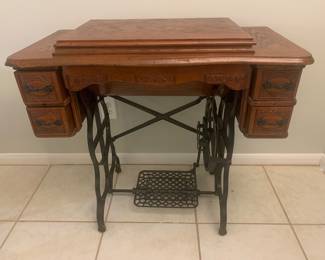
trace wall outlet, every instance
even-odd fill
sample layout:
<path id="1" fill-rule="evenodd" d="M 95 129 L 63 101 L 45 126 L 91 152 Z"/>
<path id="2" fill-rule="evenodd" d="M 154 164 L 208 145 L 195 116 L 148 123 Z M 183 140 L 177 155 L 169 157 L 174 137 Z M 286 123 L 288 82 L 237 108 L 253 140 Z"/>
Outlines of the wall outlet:
<path id="1" fill-rule="evenodd" d="M 110 118 L 111 119 L 117 119 L 117 112 L 116 108 L 115 99 L 111 97 L 105 97 L 104 100 L 106 104 Z M 105 117 L 104 116 L 104 114 L 102 109 L 100 106 L 100 110 L 101 118 Z"/>

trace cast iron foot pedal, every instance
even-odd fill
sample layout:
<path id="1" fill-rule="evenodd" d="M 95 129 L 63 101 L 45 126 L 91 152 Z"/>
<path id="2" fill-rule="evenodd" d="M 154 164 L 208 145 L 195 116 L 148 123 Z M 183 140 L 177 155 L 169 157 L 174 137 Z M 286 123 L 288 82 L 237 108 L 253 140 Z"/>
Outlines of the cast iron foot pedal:
<path id="1" fill-rule="evenodd" d="M 135 189 L 134 204 L 139 207 L 149 207 L 172 208 L 194 208 L 198 206 L 198 194 L 195 169 L 188 171 L 176 171 L 154 170 L 144 170 L 139 173 L 137 184 Z"/>

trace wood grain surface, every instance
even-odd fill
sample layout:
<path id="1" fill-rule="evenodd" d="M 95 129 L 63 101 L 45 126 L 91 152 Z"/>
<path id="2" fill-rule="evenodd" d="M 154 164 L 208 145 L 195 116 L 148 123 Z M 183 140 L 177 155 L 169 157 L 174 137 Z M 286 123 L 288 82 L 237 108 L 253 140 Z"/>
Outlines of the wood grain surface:
<path id="1" fill-rule="evenodd" d="M 71 136 L 81 129 L 85 114 L 78 96 L 80 91 L 89 90 L 97 95 L 154 96 L 202 96 L 219 95 L 226 91 L 240 91 L 241 100 L 237 115 L 240 130 L 248 137 L 263 138 L 283 138 L 287 136 L 292 112 L 296 101 L 296 95 L 302 71 L 305 65 L 314 63 L 310 53 L 267 27 L 240 27 L 227 18 L 212 18 L 210 19 L 166 19 L 144 20 L 92 20 L 74 30 L 61 30 L 8 57 L 6 64 L 16 69 L 16 78 L 36 136 L 45 137 L 64 137 Z"/>

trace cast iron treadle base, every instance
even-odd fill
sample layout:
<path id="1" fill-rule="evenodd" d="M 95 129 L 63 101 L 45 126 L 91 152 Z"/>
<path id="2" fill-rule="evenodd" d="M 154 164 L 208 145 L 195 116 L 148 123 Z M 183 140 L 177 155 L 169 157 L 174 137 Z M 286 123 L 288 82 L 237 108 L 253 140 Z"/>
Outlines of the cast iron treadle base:
<path id="1" fill-rule="evenodd" d="M 144 170 L 139 173 L 137 184 L 135 189 L 134 204 L 139 207 L 149 207 L 172 208 L 194 208 L 198 206 L 198 194 L 195 169 L 188 171 L 177 171 L 155 170 Z"/>

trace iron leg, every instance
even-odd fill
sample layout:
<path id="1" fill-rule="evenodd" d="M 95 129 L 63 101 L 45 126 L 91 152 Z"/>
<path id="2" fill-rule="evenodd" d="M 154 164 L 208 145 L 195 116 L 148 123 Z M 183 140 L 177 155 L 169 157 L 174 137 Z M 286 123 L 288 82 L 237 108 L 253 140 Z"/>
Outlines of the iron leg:
<path id="1" fill-rule="evenodd" d="M 202 149 L 205 168 L 210 174 L 214 174 L 215 178 L 215 194 L 219 196 L 220 216 L 220 220 L 219 235 L 226 235 L 227 231 L 226 227 L 227 225 L 227 202 L 228 194 L 229 172 L 233 153 L 234 139 L 234 124 L 237 104 L 239 97 L 239 93 L 234 91 L 235 92 L 229 92 L 225 95 L 221 97 L 219 103 L 217 104 L 215 97 L 211 97 L 207 98 L 206 108 L 202 126 L 202 134 L 198 140 L 200 141 L 198 147 Z"/>
<path id="2" fill-rule="evenodd" d="M 106 230 L 106 228 L 104 218 L 104 214 L 106 198 L 97 198 L 97 217 L 98 231 L 101 232 L 105 232 Z"/>
<path id="3" fill-rule="evenodd" d="M 221 177 L 221 173 L 222 169 L 216 169 L 218 170 L 214 173 L 215 175 L 215 191 L 218 197 L 219 195 L 219 198 L 222 194 L 222 190 Z"/>
<path id="4" fill-rule="evenodd" d="M 95 177 L 95 188 L 97 207 L 96 215 L 98 227 L 98 231 L 102 232 L 106 231 L 105 221 L 104 220 L 106 199 L 108 194 L 113 192 L 113 176 L 116 165 L 117 157 L 113 141 L 111 136 L 110 125 L 110 120 L 107 108 L 102 97 L 97 97 L 88 92 L 81 92 L 80 97 L 85 107 L 87 118 L 87 137 L 89 153 L 93 164 Z M 101 164 L 104 169 L 104 186 L 102 191 L 101 178 Z M 96 152 L 96 148 L 99 144 L 101 155 L 100 161 L 97 157 Z M 103 108 L 104 115 L 102 119 L 99 111 L 99 105 Z M 110 163 L 108 157 L 110 149 L 112 154 L 112 160 Z M 94 134 L 94 123 L 97 130 L 97 134 Z"/>
<path id="5" fill-rule="evenodd" d="M 226 229 L 227 223 L 227 203 L 228 193 L 229 173 L 229 166 L 231 165 L 225 165 L 223 171 L 223 188 L 221 194 L 219 195 L 220 215 L 220 222 L 219 233 L 221 236 L 226 235 L 227 231 Z"/>
<path id="6" fill-rule="evenodd" d="M 106 171 L 106 167 L 104 164 L 105 174 L 105 185 L 104 190 L 105 191 L 101 192 L 101 185 L 100 168 L 99 164 L 93 161 L 93 164 L 95 176 L 95 189 L 96 199 L 97 205 L 96 216 L 98 227 L 98 231 L 102 232 L 106 232 L 106 228 L 104 218 L 105 205 L 108 192 L 109 192 L 112 188 L 110 184 L 110 176 L 108 172 Z M 90 150 L 91 154 L 95 152 L 94 150 Z"/>
<path id="7" fill-rule="evenodd" d="M 122 170 L 121 169 L 120 161 L 118 156 L 116 154 L 115 156 L 116 160 L 116 164 L 115 169 L 116 173 L 121 173 Z"/>

